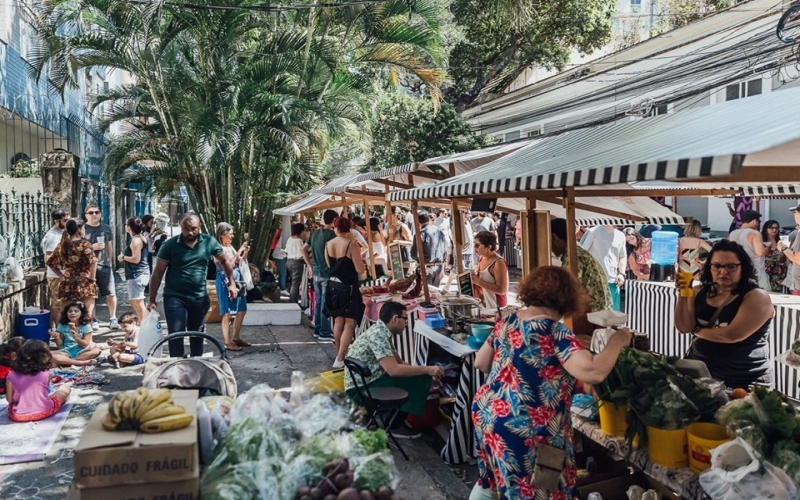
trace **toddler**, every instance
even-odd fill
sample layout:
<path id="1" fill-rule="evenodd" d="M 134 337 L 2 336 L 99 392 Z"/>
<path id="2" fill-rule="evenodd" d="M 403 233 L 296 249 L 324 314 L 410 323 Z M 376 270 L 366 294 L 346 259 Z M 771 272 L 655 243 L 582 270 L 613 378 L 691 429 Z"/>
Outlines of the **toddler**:
<path id="1" fill-rule="evenodd" d="M 119 369 L 121 363 L 125 364 L 136 365 L 144 363 L 143 357 L 137 352 L 139 331 L 138 319 L 135 313 L 128 312 L 122 315 L 119 320 L 120 327 L 124 333 L 124 340 L 117 342 L 111 339 L 108 340 L 108 344 L 111 348 L 111 353 L 108 360 Z"/>
<path id="2" fill-rule="evenodd" d="M 17 336 L 5 341 L 0 347 L 0 395 L 5 394 L 6 379 L 8 374 L 12 371 L 11 365 L 16 358 L 19 351 L 25 341 L 24 337 Z"/>
<path id="3" fill-rule="evenodd" d="M 7 375 L 6 386 L 6 398 L 9 403 L 8 412 L 10 420 L 17 422 L 27 422 L 38 421 L 49 417 L 56 413 L 68 398 L 70 393 L 70 384 L 65 384 L 59 387 L 53 394 L 49 394 L 50 370 L 52 358 L 48 345 L 37 339 L 28 339 L 24 343 L 12 365 L 13 370 Z"/>

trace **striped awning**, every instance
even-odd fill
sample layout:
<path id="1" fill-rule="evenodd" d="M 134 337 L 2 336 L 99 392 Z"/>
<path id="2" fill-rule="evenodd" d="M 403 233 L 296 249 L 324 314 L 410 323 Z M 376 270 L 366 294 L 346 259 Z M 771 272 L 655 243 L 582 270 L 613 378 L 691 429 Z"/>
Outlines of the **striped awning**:
<path id="1" fill-rule="evenodd" d="M 800 98 L 799 87 L 711 106 L 706 106 L 677 113 L 588 129 L 584 129 L 538 139 L 520 149 L 470 172 L 423 187 L 392 192 L 389 197 L 392 201 L 468 197 L 481 194 L 502 194 L 544 189 L 628 183 L 638 181 L 700 178 L 734 174 L 739 172 L 746 154 L 764 151 L 800 139 L 800 114 L 796 111 Z"/>
<path id="2" fill-rule="evenodd" d="M 456 174 L 460 174 L 476 168 L 507 155 L 524 147 L 531 144 L 532 140 L 525 140 L 514 142 L 501 144 L 480 149 L 431 158 L 420 163 L 423 165 L 439 165 L 446 168 L 452 163 L 455 168 Z"/>
<path id="3" fill-rule="evenodd" d="M 313 210 L 314 207 L 327 201 L 331 198 L 328 194 L 312 193 L 307 196 L 287 206 L 273 210 L 273 213 L 279 215 L 293 215 L 302 213 Z"/>
<path id="4" fill-rule="evenodd" d="M 800 196 L 800 184 L 795 184 L 783 183 L 779 184 L 771 183 L 728 183 L 724 184 L 707 182 L 695 182 L 691 183 L 667 181 L 646 181 L 642 182 L 631 183 L 630 186 L 635 189 L 659 189 L 681 191 L 686 191 L 698 189 L 708 191 L 718 190 L 731 191 L 738 191 L 740 196 L 754 196 L 774 198 L 778 197 L 789 198 Z"/>
<path id="5" fill-rule="evenodd" d="M 347 189 L 352 186 L 360 174 L 349 174 L 337 178 L 330 181 L 321 187 L 312 190 L 312 193 L 320 194 L 325 193 L 329 194 L 334 193 L 343 192 Z"/>

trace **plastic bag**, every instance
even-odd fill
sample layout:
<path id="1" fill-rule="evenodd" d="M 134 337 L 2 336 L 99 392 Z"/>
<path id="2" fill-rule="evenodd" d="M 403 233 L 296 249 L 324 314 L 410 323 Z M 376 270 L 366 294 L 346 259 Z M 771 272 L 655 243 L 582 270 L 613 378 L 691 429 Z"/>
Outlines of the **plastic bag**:
<path id="1" fill-rule="evenodd" d="M 700 475 L 699 482 L 704 491 L 714 500 L 772 499 L 793 500 L 798 499 L 796 487 L 786 473 L 769 463 L 761 459 L 760 455 L 741 438 L 723 444 L 712 450 L 711 467 Z"/>
<path id="2" fill-rule="evenodd" d="M 13 256 L 6 259 L 5 264 L 7 271 L 7 281 L 12 282 L 18 282 L 24 280 L 24 273 L 22 268 Z"/>
<path id="3" fill-rule="evenodd" d="M 139 328 L 138 345 L 138 351 L 142 356 L 146 358 L 149 351 L 162 337 L 162 327 L 160 323 L 160 314 L 155 310 L 151 310 L 145 315 Z M 156 358 L 162 357 L 163 346 L 157 349 L 152 355 Z"/>
<path id="4" fill-rule="evenodd" d="M 246 259 L 240 259 L 239 267 L 242 279 L 245 282 L 247 290 L 251 290 L 254 288 L 254 284 L 248 262 Z"/>

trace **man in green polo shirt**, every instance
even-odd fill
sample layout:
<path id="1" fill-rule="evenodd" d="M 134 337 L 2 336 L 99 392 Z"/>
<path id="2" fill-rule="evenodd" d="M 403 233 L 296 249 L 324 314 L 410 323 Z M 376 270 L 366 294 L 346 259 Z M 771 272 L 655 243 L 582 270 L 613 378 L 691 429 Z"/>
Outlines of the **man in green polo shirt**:
<path id="1" fill-rule="evenodd" d="M 205 318 L 210 306 L 210 300 L 207 292 L 206 277 L 209 259 L 213 257 L 219 262 L 228 279 L 228 295 L 232 298 L 239 293 L 234 279 L 232 266 L 224 256 L 222 247 L 214 237 L 206 234 L 200 234 L 200 220 L 196 213 L 188 213 L 182 218 L 180 235 L 167 239 L 159 250 L 150 283 L 149 310 L 157 308 L 157 293 L 163 279 L 166 275 L 164 291 L 164 311 L 169 332 L 202 331 Z M 183 338 L 169 341 L 170 357 L 184 357 Z M 190 355 L 195 357 L 203 355 L 203 338 L 190 338 Z"/>

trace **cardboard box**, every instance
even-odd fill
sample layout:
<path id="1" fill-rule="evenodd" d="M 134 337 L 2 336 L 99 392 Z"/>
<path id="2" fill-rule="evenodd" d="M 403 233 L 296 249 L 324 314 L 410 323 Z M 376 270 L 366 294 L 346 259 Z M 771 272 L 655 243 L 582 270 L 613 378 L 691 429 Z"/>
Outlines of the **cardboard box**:
<path id="1" fill-rule="evenodd" d="M 131 485 L 124 485 L 101 488 L 80 489 L 73 483 L 66 500 L 191 500 L 197 500 L 199 496 L 199 478 L 196 476 L 190 479 L 177 481 Z"/>
<path id="2" fill-rule="evenodd" d="M 107 431 L 102 428 L 101 420 L 107 411 L 107 404 L 100 404 L 87 425 L 79 442 L 74 451 L 75 482 L 79 488 L 103 488 L 112 486 L 189 480 L 198 476 L 199 466 L 197 443 L 197 424 L 196 405 L 198 390 L 174 390 L 173 401 L 195 417 L 191 425 L 183 429 L 163 433 L 149 434 L 136 431 Z"/>

